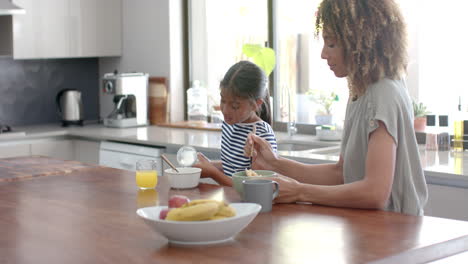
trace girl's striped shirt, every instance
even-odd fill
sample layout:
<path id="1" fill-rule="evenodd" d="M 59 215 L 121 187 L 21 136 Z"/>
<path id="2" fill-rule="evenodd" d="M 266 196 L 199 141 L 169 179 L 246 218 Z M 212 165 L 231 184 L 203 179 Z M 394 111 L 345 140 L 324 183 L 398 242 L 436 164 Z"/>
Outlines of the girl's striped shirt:
<path id="1" fill-rule="evenodd" d="M 244 155 L 244 147 L 249 133 L 253 131 L 254 124 L 256 127 L 256 135 L 263 138 L 269 142 L 276 153 L 277 149 L 277 144 L 275 135 L 270 125 L 264 121 L 259 121 L 252 123 L 239 123 L 232 125 L 223 122 L 222 127 L 221 150 L 221 158 L 224 174 L 231 177 L 233 173 L 247 169 L 250 169 L 250 158 L 245 156 Z"/>

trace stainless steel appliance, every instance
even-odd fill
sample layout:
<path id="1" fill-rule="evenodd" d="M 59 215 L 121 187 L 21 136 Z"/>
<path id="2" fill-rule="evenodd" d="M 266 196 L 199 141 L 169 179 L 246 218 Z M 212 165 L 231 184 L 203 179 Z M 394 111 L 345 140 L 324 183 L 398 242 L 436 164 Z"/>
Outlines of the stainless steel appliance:
<path id="1" fill-rule="evenodd" d="M 102 80 L 102 86 L 100 90 L 100 117 L 103 121 L 104 125 L 110 127 L 126 127 L 143 126 L 148 124 L 148 74 L 144 73 L 119 73 L 115 72 L 105 74 Z"/>
<path id="2" fill-rule="evenodd" d="M 83 125 L 83 108 L 81 96 L 81 92 L 75 89 L 63 89 L 57 93 L 56 100 L 57 108 L 62 120 L 62 126 L 75 125 Z"/>

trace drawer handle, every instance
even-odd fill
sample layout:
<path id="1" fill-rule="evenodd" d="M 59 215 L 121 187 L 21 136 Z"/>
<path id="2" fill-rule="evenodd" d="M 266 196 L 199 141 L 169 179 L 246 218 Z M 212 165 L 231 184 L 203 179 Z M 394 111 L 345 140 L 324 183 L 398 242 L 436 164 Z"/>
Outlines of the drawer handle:
<path id="1" fill-rule="evenodd" d="M 134 164 L 129 162 L 123 161 L 122 161 L 118 163 L 120 163 L 120 164 L 126 167 L 131 168 L 135 165 Z"/>

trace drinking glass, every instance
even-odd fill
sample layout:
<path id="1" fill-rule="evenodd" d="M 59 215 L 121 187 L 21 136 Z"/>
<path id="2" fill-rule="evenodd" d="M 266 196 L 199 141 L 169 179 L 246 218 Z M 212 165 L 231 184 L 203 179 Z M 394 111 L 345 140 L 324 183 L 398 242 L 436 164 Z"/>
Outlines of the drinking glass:
<path id="1" fill-rule="evenodd" d="M 180 166 L 185 167 L 190 167 L 194 165 L 197 161 L 197 153 L 196 149 L 190 146 L 183 146 L 178 150 L 177 155 L 177 160 Z"/>
<path id="2" fill-rule="evenodd" d="M 157 170 L 157 164 L 156 160 L 139 160 L 136 164 L 136 182 L 137 186 L 141 189 L 154 189 L 157 184 L 158 179 Z"/>

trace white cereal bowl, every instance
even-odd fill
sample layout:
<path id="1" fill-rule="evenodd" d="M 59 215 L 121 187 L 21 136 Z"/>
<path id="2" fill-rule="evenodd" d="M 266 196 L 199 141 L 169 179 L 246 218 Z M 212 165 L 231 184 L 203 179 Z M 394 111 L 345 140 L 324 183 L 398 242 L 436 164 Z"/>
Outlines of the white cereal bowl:
<path id="1" fill-rule="evenodd" d="M 250 203 L 233 203 L 229 204 L 236 210 L 236 216 L 217 220 L 205 221 L 172 221 L 159 219 L 160 211 L 167 208 L 167 206 L 157 206 L 138 209 L 136 212 L 138 216 L 142 217 L 146 224 L 156 232 L 162 235 L 168 239 L 170 243 L 190 245 L 203 245 L 227 242 L 231 240 L 253 220 L 259 212 L 261 208 L 260 204 Z"/>
<path id="2" fill-rule="evenodd" d="M 201 169 L 194 167 L 181 167 L 176 169 L 180 172 L 177 172 L 171 168 L 164 170 L 166 176 L 167 174 L 169 181 L 171 189 L 172 188 L 182 189 L 191 188 L 198 186 L 200 178 L 201 173 Z"/>

